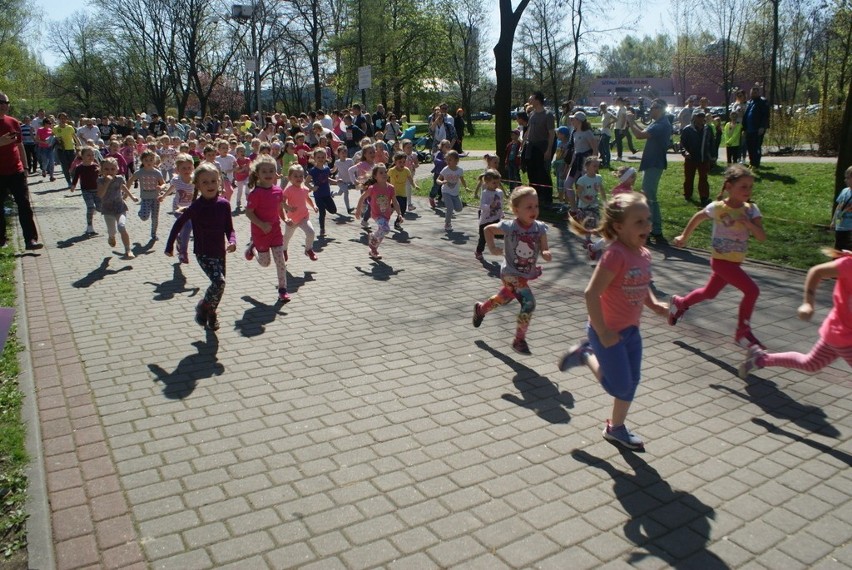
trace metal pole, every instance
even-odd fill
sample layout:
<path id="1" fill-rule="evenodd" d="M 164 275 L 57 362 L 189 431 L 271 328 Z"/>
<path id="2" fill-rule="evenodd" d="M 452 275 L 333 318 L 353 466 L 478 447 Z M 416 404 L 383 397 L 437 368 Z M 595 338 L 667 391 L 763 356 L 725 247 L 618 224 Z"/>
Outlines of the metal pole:
<path id="1" fill-rule="evenodd" d="M 257 40 L 256 19 L 257 7 L 253 3 L 251 28 L 252 40 L 252 51 L 255 58 L 255 63 L 254 78 L 256 98 L 256 109 L 258 118 L 257 122 L 260 129 L 264 128 L 264 120 L 262 110 L 261 94 L 260 75 L 259 66 L 260 68 L 260 57 L 259 48 Z"/>

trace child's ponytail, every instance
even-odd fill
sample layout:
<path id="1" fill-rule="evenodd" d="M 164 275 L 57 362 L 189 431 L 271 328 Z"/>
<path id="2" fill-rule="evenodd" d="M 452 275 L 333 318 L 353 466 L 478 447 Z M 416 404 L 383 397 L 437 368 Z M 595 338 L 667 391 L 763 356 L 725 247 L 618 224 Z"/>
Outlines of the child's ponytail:
<path id="1" fill-rule="evenodd" d="M 746 177 L 751 178 L 755 177 L 752 172 L 742 164 L 733 164 L 724 171 L 723 178 L 723 186 L 716 200 L 722 200 L 725 196 L 728 184 L 734 184 L 738 179 Z"/>

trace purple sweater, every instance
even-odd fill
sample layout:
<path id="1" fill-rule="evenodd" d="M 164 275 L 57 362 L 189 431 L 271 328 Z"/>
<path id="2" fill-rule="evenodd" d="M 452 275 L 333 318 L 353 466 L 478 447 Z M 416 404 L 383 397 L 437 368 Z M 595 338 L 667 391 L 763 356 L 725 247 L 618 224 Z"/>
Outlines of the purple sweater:
<path id="1" fill-rule="evenodd" d="M 215 200 L 207 199 L 201 197 L 192 202 L 176 221 L 169 235 L 165 249 L 166 253 L 172 253 L 175 240 L 185 223 L 191 222 L 194 241 L 194 246 L 193 250 L 196 255 L 225 258 L 225 239 L 231 244 L 236 244 L 236 238 L 232 223 L 231 211 L 229 202 L 220 197 Z"/>

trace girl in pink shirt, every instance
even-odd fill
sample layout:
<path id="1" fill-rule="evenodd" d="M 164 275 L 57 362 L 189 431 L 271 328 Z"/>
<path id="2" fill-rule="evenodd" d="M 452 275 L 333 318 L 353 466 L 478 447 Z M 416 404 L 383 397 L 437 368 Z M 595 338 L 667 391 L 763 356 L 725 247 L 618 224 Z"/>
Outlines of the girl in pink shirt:
<path id="1" fill-rule="evenodd" d="M 570 348 L 557 365 L 562 372 L 574 366 L 587 365 L 602 386 L 614 399 L 611 419 L 607 421 L 602 437 L 627 449 L 644 450 L 643 441 L 625 427 L 625 420 L 640 380 L 642 344 L 639 328 L 640 315 L 646 306 L 659 315 L 667 315 L 668 305 L 658 301 L 649 287 L 651 280 L 651 255 L 644 245 L 651 230 L 651 215 L 644 196 L 638 193 L 614 196 L 605 208 L 601 225 L 597 230 L 605 239 L 612 241 L 594 272 L 585 292 L 586 303 L 589 314 L 588 338 Z"/>
<path id="2" fill-rule="evenodd" d="M 810 320 L 814 312 L 813 304 L 816 289 L 822 280 L 832 278 L 837 279 L 833 292 L 833 307 L 819 329 L 820 338 L 807 355 L 796 352 L 778 353 L 769 353 L 755 345 L 749 347 L 747 358 L 739 367 L 739 377 L 745 380 L 753 369 L 771 366 L 797 369 L 809 372 L 819 371 L 839 358 L 843 358 L 852 367 L 852 253 L 845 251 L 829 250 L 828 254 L 834 260 L 812 267 L 808 272 L 804 286 L 803 304 L 798 308 L 798 317 L 803 320 Z"/>
<path id="3" fill-rule="evenodd" d="M 286 202 L 285 209 L 288 213 L 285 222 L 285 229 L 283 238 L 284 258 L 288 261 L 287 246 L 297 228 L 301 228 L 305 235 L 305 255 L 314 261 L 318 258 L 312 248 L 315 232 L 309 217 L 309 207 L 315 214 L 318 210 L 310 197 L 310 189 L 303 186 L 305 178 L 305 172 L 302 166 L 298 164 L 290 165 L 288 176 L 288 185 L 282 194 Z"/>

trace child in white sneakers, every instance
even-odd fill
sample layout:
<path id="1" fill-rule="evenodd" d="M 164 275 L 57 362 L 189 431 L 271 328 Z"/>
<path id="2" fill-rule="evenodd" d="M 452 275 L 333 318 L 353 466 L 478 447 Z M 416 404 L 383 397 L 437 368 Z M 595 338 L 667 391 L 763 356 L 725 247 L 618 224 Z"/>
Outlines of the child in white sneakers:
<path id="1" fill-rule="evenodd" d="M 487 169 L 481 177 L 481 191 L 479 213 L 479 240 L 475 252 L 475 259 L 482 261 L 486 243 L 485 228 L 490 225 L 499 222 L 503 217 L 503 201 L 504 193 L 501 184 L 501 177 L 499 171 L 495 169 Z"/>

